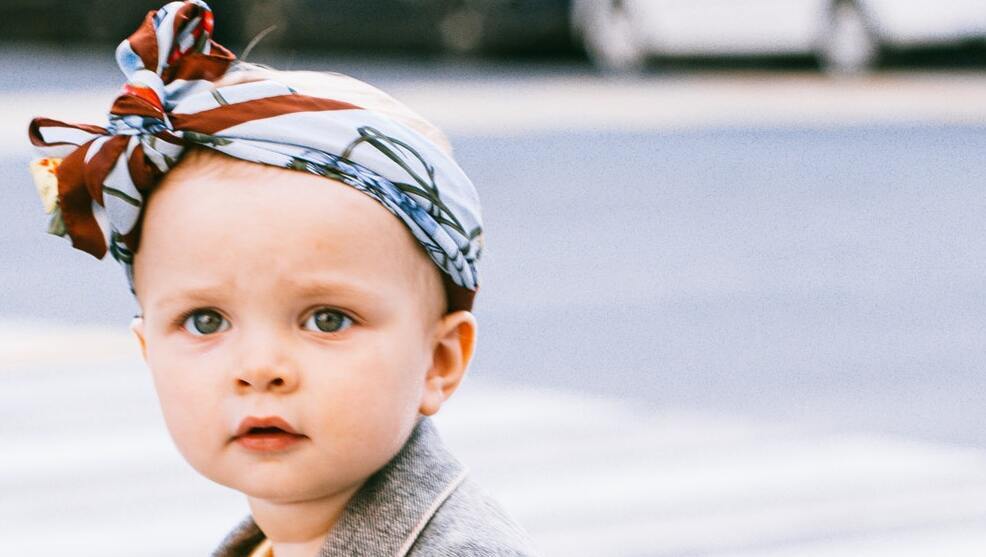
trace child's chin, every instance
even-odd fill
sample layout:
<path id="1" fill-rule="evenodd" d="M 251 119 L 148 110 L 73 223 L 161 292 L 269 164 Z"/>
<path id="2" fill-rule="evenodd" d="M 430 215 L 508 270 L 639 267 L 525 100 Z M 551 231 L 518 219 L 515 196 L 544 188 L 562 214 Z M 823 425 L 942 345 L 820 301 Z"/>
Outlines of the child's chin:
<path id="1" fill-rule="evenodd" d="M 274 503 L 287 503 L 301 501 L 311 499 L 312 495 L 303 489 L 288 489 L 282 486 L 249 486 L 242 489 L 236 489 L 248 497 L 262 500 Z"/>
<path id="2" fill-rule="evenodd" d="M 280 482 L 269 479 L 252 478 L 248 480 L 217 482 L 242 493 L 248 497 L 272 502 L 283 503 L 312 499 L 311 486 L 299 485 L 297 481 Z"/>
<path id="3" fill-rule="evenodd" d="M 324 486 L 311 484 L 309 478 L 302 474 L 297 475 L 287 478 L 278 478 L 250 476 L 248 471 L 247 477 L 241 477 L 229 482 L 219 482 L 226 486 L 242 493 L 248 497 L 276 503 L 285 503 L 309 500 L 330 494 L 333 490 Z"/>

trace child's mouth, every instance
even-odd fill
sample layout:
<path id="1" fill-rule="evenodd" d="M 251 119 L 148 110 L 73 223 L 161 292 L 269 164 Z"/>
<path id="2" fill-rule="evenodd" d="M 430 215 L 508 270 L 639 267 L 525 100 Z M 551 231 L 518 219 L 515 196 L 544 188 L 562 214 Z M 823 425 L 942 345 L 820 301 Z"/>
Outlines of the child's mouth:
<path id="1" fill-rule="evenodd" d="M 250 435 L 260 435 L 267 434 L 278 433 L 291 434 L 278 427 L 254 427 L 249 430 L 247 434 Z"/>
<path id="2" fill-rule="evenodd" d="M 236 441 L 245 448 L 256 451 L 270 451 L 283 450 L 306 438 L 304 435 L 293 434 L 275 427 L 264 427 L 262 428 L 253 428 L 245 434 L 237 437 Z"/>
<path id="3" fill-rule="evenodd" d="M 277 451 L 286 449 L 307 438 L 306 436 L 298 433 L 283 419 L 275 416 L 268 418 L 256 418 L 250 417 L 242 421 L 234 440 L 243 447 L 255 451 Z"/>

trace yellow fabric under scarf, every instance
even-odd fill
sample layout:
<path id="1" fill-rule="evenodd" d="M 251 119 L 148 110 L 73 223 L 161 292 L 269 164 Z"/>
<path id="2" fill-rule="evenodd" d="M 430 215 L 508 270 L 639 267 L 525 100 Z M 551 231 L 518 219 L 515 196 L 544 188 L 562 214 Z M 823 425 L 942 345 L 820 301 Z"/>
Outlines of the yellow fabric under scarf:
<path id="1" fill-rule="evenodd" d="M 271 541 L 268 538 L 264 538 L 256 547 L 251 553 L 249 557 L 274 557 L 273 549 Z"/>

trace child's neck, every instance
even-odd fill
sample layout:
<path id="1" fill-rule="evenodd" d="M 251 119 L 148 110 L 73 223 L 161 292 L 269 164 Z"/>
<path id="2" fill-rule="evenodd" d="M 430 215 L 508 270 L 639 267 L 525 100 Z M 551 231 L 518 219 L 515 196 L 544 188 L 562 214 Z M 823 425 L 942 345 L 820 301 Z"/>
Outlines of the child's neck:
<path id="1" fill-rule="evenodd" d="M 248 501 L 254 521 L 272 544 L 275 557 L 316 557 L 327 536 L 342 514 L 349 500 L 361 486 L 358 485 L 348 490 L 327 497 L 305 501 L 283 503 L 248 497 Z"/>

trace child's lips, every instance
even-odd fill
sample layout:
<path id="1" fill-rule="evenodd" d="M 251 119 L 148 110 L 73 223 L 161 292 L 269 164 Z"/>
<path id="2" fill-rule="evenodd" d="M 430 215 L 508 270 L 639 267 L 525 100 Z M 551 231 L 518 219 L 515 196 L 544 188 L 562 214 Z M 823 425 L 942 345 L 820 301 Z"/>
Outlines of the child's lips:
<path id="1" fill-rule="evenodd" d="M 255 451 L 277 451 L 286 449 L 308 437 L 299 433 L 284 419 L 278 416 L 271 416 L 262 418 L 250 416 L 241 421 L 232 440 L 245 448 Z"/>
<path id="2" fill-rule="evenodd" d="M 259 417 L 249 416 L 241 421 L 234 436 L 234 440 L 244 436 L 269 433 L 279 433 L 275 430 L 280 430 L 280 433 L 304 437 L 298 432 L 284 419 L 279 416 Z"/>
<path id="3" fill-rule="evenodd" d="M 307 438 L 303 435 L 293 434 L 283 431 L 267 429 L 250 432 L 241 436 L 236 437 L 235 440 L 240 446 L 255 451 L 278 451 L 286 449 Z"/>

